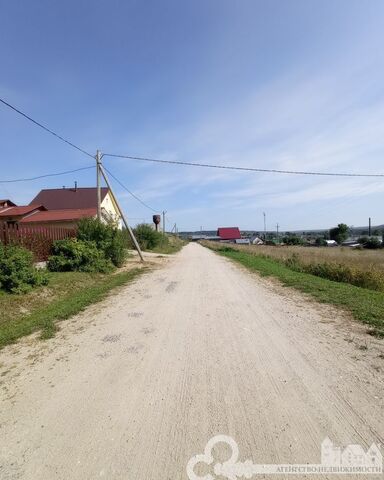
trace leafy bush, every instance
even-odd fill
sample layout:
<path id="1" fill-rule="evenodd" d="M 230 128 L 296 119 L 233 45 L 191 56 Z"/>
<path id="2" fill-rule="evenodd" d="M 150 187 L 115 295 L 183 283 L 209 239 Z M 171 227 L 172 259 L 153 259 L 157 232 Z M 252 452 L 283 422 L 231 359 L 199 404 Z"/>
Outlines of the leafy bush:
<path id="1" fill-rule="evenodd" d="M 100 272 L 105 273 L 113 270 L 113 265 L 110 259 L 105 256 L 104 251 L 97 247 L 96 242 L 84 240 L 80 240 L 75 238 L 55 241 L 52 248 L 52 254 L 48 260 L 47 266 L 50 271 L 71 271 L 94 272 Z"/>
<path id="2" fill-rule="evenodd" d="M 374 237 L 368 237 L 364 236 L 359 238 L 358 241 L 360 243 L 366 248 L 371 249 L 378 249 L 382 247 L 382 244 L 379 239 L 378 239 Z"/>
<path id="3" fill-rule="evenodd" d="M 138 242 L 140 246 L 143 250 L 150 250 L 155 248 L 159 246 L 165 242 L 166 244 L 168 241 L 168 237 L 157 231 L 152 228 L 148 225 L 144 224 L 140 224 L 135 228 L 134 233 Z"/>
<path id="4" fill-rule="evenodd" d="M 22 247 L 14 245 L 6 246 L 0 245 L 0 288 L 11 293 L 26 293 L 34 287 L 40 285 L 44 285 L 48 283 L 48 279 L 44 271 L 35 268 L 33 262 L 33 253 Z"/>
<path id="5" fill-rule="evenodd" d="M 115 266 L 120 267 L 123 265 L 127 255 L 124 236 L 122 232 L 113 225 L 103 223 L 96 219 L 90 218 L 84 218 L 79 223 L 78 227 L 77 238 L 82 241 L 94 242 L 96 244 L 97 248 L 103 251 L 106 258 L 110 260 Z"/>
<path id="6" fill-rule="evenodd" d="M 317 237 L 315 242 L 317 246 L 327 246 L 327 243 L 325 238 Z"/>

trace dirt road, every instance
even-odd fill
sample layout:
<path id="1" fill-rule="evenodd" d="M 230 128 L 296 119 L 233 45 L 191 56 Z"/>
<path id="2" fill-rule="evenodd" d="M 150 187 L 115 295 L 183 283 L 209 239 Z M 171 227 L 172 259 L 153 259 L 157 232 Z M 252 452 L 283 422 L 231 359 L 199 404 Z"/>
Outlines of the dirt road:
<path id="1" fill-rule="evenodd" d="M 61 331 L 54 339 L 44 342 L 28 339 L 1 352 L 0 475 L 1 480 L 94 480 L 101 477 L 110 480 L 187 480 L 186 465 L 191 456 L 201 453 L 212 435 L 225 434 L 234 438 L 240 447 L 240 459 L 263 463 L 320 463 L 320 443 L 327 435 L 338 445 L 360 443 L 366 448 L 373 442 L 384 442 L 383 343 L 361 332 L 360 328 L 331 308 L 312 303 L 298 293 L 246 272 L 231 262 L 196 244 L 190 244 L 161 268 L 145 275 L 106 300 L 73 319 L 61 324 Z"/>

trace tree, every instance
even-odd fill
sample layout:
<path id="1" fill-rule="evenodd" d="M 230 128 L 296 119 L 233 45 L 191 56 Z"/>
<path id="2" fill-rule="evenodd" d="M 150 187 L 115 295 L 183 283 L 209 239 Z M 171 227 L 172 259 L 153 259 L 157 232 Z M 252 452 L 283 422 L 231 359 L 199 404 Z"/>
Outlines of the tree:
<path id="1" fill-rule="evenodd" d="M 293 234 L 288 235 L 288 234 L 282 238 L 283 242 L 283 243 L 287 245 L 301 245 L 304 243 L 301 237 L 299 237 Z"/>
<path id="2" fill-rule="evenodd" d="M 330 231 L 330 238 L 340 244 L 345 241 L 348 237 L 349 231 L 349 227 L 345 224 L 341 223 L 336 227 L 332 228 Z"/>

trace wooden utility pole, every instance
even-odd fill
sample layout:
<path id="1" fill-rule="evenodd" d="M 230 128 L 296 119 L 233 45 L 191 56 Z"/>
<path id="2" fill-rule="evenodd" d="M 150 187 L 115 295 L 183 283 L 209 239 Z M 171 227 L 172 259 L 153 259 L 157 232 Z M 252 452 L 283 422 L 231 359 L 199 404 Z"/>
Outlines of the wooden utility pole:
<path id="1" fill-rule="evenodd" d="M 279 243 L 279 225 L 277 222 L 276 226 L 277 238 L 277 243 Z"/>
<path id="2" fill-rule="evenodd" d="M 163 233 L 165 236 L 165 214 L 168 212 L 164 211 L 162 212 L 163 220 Z"/>
<path id="3" fill-rule="evenodd" d="M 123 212 L 111 187 L 110 183 L 104 170 L 101 164 L 99 166 L 100 172 L 102 175 L 109 189 L 111 195 L 119 211 L 122 218 L 124 224 L 130 236 L 139 255 L 142 262 L 144 262 L 144 258 L 143 257 L 142 252 L 134 234 L 128 223 L 126 218 Z"/>
<path id="4" fill-rule="evenodd" d="M 266 214 L 267 213 L 263 212 L 264 220 L 264 241 L 266 241 Z"/>
<path id="5" fill-rule="evenodd" d="M 97 217 L 100 222 L 101 220 L 101 170 L 101 155 L 99 150 L 97 150 L 96 155 L 96 161 L 97 179 L 96 177 L 97 183 Z"/>

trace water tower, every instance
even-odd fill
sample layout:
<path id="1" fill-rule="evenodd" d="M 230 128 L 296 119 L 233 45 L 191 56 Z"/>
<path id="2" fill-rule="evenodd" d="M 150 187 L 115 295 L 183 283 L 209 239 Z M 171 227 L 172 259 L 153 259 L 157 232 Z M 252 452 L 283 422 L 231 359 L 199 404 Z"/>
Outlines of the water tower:
<path id="1" fill-rule="evenodd" d="M 154 221 L 156 231 L 158 231 L 158 225 L 159 225 L 161 220 L 161 216 L 157 214 L 158 215 L 153 215 L 153 223 Z"/>

